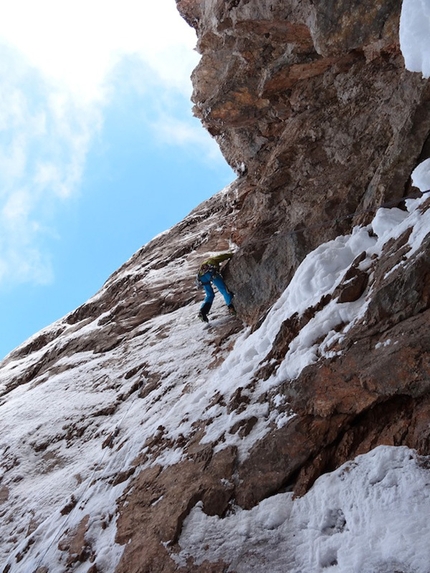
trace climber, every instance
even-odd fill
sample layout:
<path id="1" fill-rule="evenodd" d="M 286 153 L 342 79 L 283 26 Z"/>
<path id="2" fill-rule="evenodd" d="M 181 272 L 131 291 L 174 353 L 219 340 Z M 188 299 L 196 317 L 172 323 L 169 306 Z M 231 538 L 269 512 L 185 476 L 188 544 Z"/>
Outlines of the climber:
<path id="1" fill-rule="evenodd" d="M 226 304 L 229 310 L 230 314 L 235 315 L 236 313 L 235 309 L 232 303 L 233 295 L 226 286 L 222 276 L 220 273 L 220 266 L 222 262 L 230 260 L 233 255 L 232 253 L 225 253 L 210 258 L 206 260 L 201 264 L 197 277 L 198 284 L 204 288 L 206 295 L 205 299 L 199 311 L 198 318 L 205 322 L 209 322 L 207 316 L 212 306 L 215 295 L 211 282 L 216 286 L 218 290 L 223 296 Z"/>

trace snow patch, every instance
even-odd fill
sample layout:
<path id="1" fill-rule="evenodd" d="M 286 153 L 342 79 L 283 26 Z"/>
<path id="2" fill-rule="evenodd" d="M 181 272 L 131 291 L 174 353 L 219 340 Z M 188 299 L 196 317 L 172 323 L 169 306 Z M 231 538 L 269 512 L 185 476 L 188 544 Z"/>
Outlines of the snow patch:
<path id="1" fill-rule="evenodd" d="M 409 71 L 416 72 L 421 72 L 424 78 L 430 77 L 430 50 L 429 46 L 430 28 L 430 0 L 403 0 L 400 22 L 400 32 L 399 30 L 401 48 L 405 61 L 406 67 Z"/>
<path id="2" fill-rule="evenodd" d="M 177 560 L 183 566 L 190 555 L 199 564 L 206 560 L 213 562 L 221 560 L 230 564 L 230 570 L 239 573 L 261 573 L 270 564 L 270 573 L 324 573 L 328 570 L 333 573 L 348 573 L 410 571 L 417 573 L 429 573 L 430 547 L 428 543 L 428 515 L 430 511 L 430 473 L 416 453 L 405 447 L 380 446 L 371 452 L 343 465 L 337 470 L 318 479 L 311 490 L 302 498 L 294 499 L 291 493 L 280 494 L 264 500 L 250 511 L 236 507 L 226 518 L 205 515 L 201 502 L 195 506 L 185 521 L 179 543 L 182 550 Z"/>

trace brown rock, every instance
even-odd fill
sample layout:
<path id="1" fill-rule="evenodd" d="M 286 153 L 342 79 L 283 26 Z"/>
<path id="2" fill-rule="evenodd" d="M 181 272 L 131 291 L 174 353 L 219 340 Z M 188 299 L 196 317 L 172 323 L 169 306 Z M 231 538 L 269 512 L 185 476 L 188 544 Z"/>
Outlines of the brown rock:
<path id="1" fill-rule="evenodd" d="M 65 537 L 60 540 L 58 544 L 58 549 L 68 553 L 67 562 L 68 566 L 78 563 L 83 563 L 90 559 L 92 553 L 91 546 L 85 538 L 88 529 L 88 525 L 90 516 L 86 515 L 81 521 L 77 528 L 67 533 Z"/>
<path id="2" fill-rule="evenodd" d="M 184 520 L 197 502 L 201 501 L 205 512 L 211 515 L 223 515 L 232 497 L 234 488 L 228 477 L 233 475 L 236 459 L 235 449 L 228 448 L 212 456 L 201 456 L 194 454 L 191 459 L 163 469 L 158 466 L 141 472 L 131 483 L 119 504 L 118 528 L 116 542 L 125 545 L 124 553 L 115 573 L 133 573 L 172 572 L 177 570 L 176 564 L 169 556 L 168 546 L 172 547 L 176 544 Z M 190 568 L 189 571 L 223 571 L 224 565 L 212 565 L 214 569 L 208 569 L 207 563 L 205 568 Z M 142 554 L 142 546 L 145 550 Z"/>
<path id="3" fill-rule="evenodd" d="M 340 303 L 353 302 L 359 299 L 365 291 L 369 281 L 369 276 L 367 272 L 359 269 L 357 266 L 352 265 L 345 274 L 340 283 L 336 288 L 333 294 L 333 298 L 337 298 Z"/>
<path id="4" fill-rule="evenodd" d="M 254 324 L 285 287 L 307 252 L 322 242 L 346 231 L 354 214 L 368 213 L 382 202 L 401 196 L 430 131 L 430 98 L 429 83 L 406 71 L 398 46 L 398 23 L 401 4 L 399 0 L 358 3 L 338 2 L 329 6 L 321 2 L 265 2 L 251 0 L 247 2 L 179 2 L 179 8 L 197 31 L 201 60 L 193 75 L 195 113 L 217 140 L 228 162 L 243 176 L 240 184 L 247 189 L 234 238 L 242 247 L 236 263 L 229 272 L 241 315 Z"/>

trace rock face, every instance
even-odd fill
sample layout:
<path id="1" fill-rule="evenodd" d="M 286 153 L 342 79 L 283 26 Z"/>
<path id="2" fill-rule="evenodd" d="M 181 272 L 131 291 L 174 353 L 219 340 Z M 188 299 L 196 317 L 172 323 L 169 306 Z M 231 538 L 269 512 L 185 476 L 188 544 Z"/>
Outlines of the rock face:
<path id="1" fill-rule="evenodd" d="M 354 213 L 363 220 L 363 212 L 391 200 L 400 200 L 408 188 L 409 176 L 418 159 L 429 155 L 426 144 L 430 126 L 430 85 L 416 74 L 405 71 L 398 38 L 400 0 L 368 2 L 259 1 L 199 1 L 181 0 L 176 4 L 188 22 L 196 28 L 201 61 L 193 75 L 195 113 L 218 142 L 229 164 L 242 174 L 241 188 L 247 193 L 234 239 L 241 247 L 240 261 L 235 266 L 232 278 L 244 304 L 242 310 L 253 322 L 283 290 L 306 253 L 320 243 L 348 230 Z M 247 272 L 253 277 L 253 288 L 243 285 L 242 275 Z M 302 233 L 291 236 L 289 232 L 303 227 Z"/>
<path id="2" fill-rule="evenodd" d="M 192 509 L 199 503 L 206 515 L 223 518 L 235 508 L 252 509 L 269 497 L 287 490 L 305 496 L 318 477 L 381 445 L 406 446 L 430 456 L 430 257 L 430 200 L 406 211 L 404 198 L 421 194 L 411 186 L 410 175 L 417 164 L 430 156 L 430 83 L 405 70 L 398 39 L 400 1 L 244 0 L 176 0 L 181 15 L 196 29 L 201 60 L 193 75 L 194 112 L 218 142 L 227 161 L 238 172 L 238 179 L 226 190 L 198 207 L 176 227 L 146 245 L 112 276 L 93 299 L 13 352 L 0 367 L 1 407 L 5 410 L 26 392 L 58 391 L 59 384 L 89 393 L 78 419 L 74 411 L 47 429 L 40 424 L 17 439 L 16 453 L 5 446 L 0 500 L 5 526 L 5 572 L 54 571 L 59 563 L 65 571 L 136 573 L 234 572 L 227 559 L 205 560 L 181 553 L 181 530 Z M 195 335 L 194 317 L 201 297 L 191 287 L 199 261 L 209 254 L 233 248 L 237 251 L 225 272 L 241 320 L 218 319 L 213 328 Z M 344 265 L 335 260 L 336 280 L 304 305 L 289 303 L 287 288 L 307 256 L 325 257 L 334 238 L 348 235 L 359 225 L 363 250 L 351 239 Z M 53 516 L 31 508 L 31 522 L 14 526 L 14 516 L 27 507 L 28 499 L 16 489 L 27 479 L 19 469 L 30 450 L 36 475 L 41 466 L 52 481 L 66 459 L 77 482 L 65 480 L 63 496 L 49 496 Z M 373 217 L 380 206 L 395 209 L 398 229 L 387 235 Z M 80 446 L 83 442 L 96 456 L 86 489 L 81 486 Z M 304 338 L 313 355 L 298 367 L 292 367 Z M 54 525 L 58 533 L 46 550 L 43 545 Z M 15 514 L 7 504 L 14 499 Z"/>

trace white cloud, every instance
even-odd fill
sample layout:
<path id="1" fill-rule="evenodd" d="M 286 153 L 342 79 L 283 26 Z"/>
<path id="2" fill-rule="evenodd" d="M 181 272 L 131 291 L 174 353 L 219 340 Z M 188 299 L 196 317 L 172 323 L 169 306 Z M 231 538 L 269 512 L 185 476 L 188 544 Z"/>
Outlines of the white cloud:
<path id="1" fill-rule="evenodd" d="M 155 73 L 167 84 L 189 90 L 187 72 L 195 66 L 198 56 L 192 51 L 195 43 L 195 34 L 180 17 L 176 10 L 174 0 L 159 0 L 152 2 L 136 0 L 46 0 L 15 0 L 2 7 L 2 17 L 0 21 L 0 37 L 23 53 L 32 64 L 46 76 L 63 85 L 77 97 L 87 102 L 103 96 L 103 83 L 109 71 L 123 55 L 135 53 L 152 67 Z"/>
<path id="2" fill-rule="evenodd" d="M 121 0 L 14 0 L 3 5 L 0 23 L 0 283 L 21 281 L 46 282 L 52 279 L 49 257 L 44 251 L 43 240 L 47 233 L 52 233 L 45 215 L 66 207 L 68 198 L 78 191 L 88 151 L 103 122 L 103 110 L 116 88 L 116 73 L 125 59 L 134 60 L 145 70 L 152 91 L 158 87 L 165 99 L 171 92 L 189 97 L 191 90 L 190 74 L 199 59 L 194 50 L 195 34 L 180 17 L 176 10 L 175 0 Z M 203 136 L 203 132 L 170 117 L 163 112 L 159 120 L 152 118 L 158 133 L 174 133 L 176 145 L 190 144 Z"/>
<path id="3" fill-rule="evenodd" d="M 197 129 L 191 122 L 182 120 L 172 115 L 164 114 L 160 114 L 152 124 L 152 128 L 159 142 L 169 145 L 177 145 L 182 146 L 191 144 L 198 152 L 201 157 L 205 157 L 210 161 L 216 160 L 220 154 L 218 146 L 214 139 L 210 138 L 206 132 L 201 129 Z"/>
<path id="4" fill-rule="evenodd" d="M 0 284 L 30 281 L 41 283 L 49 282 L 52 278 L 49 256 L 43 251 L 42 242 L 47 234 L 45 215 L 71 195 L 79 183 L 92 134 L 100 122 L 100 111 L 95 107 L 78 105 L 71 94 L 50 84 L 39 71 L 31 67 L 25 57 L 12 47 L 0 45 L 0 102 Z"/>
<path id="5" fill-rule="evenodd" d="M 30 280 L 40 284 L 49 283 L 52 279 L 52 270 L 49 255 L 38 248 L 33 243 L 33 239 L 40 231 L 38 223 L 31 219 L 31 214 L 34 207 L 34 196 L 25 189 L 17 189 L 9 195 L 3 204 L 0 213 L 0 219 L 2 231 L 0 235 L 0 283 L 23 282 Z M 11 273 L 14 277 L 11 282 Z"/>

